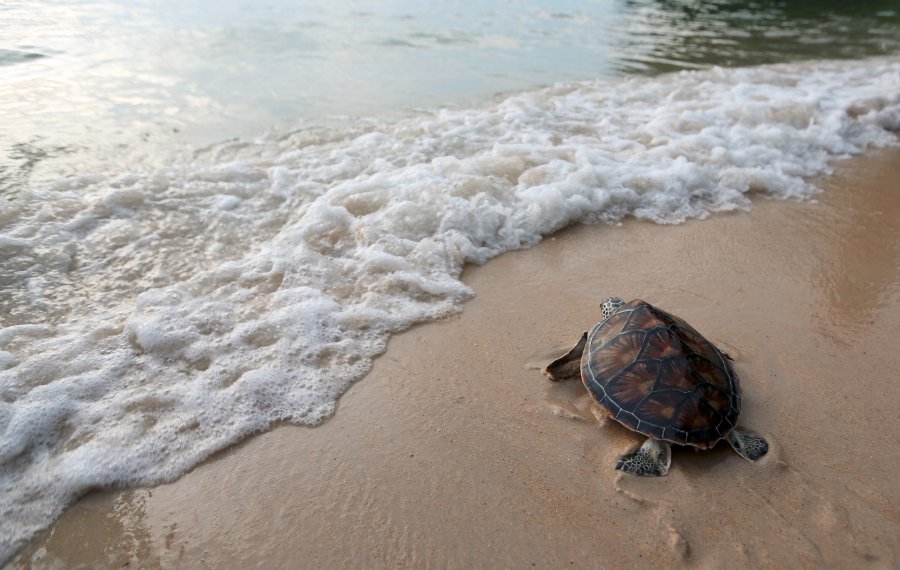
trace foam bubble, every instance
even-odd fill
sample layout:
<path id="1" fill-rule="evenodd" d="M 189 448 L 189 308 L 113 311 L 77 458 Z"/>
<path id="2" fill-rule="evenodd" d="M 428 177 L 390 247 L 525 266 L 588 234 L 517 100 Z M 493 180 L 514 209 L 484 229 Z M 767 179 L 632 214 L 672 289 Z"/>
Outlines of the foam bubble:
<path id="1" fill-rule="evenodd" d="M 512 96 L 486 109 L 449 109 L 393 123 L 362 122 L 352 128 L 298 132 L 286 137 L 226 143 L 198 153 L 191 163 L 149 172 L 87 174 L 28 191 L 0 211 L 4 328 L 0 329 L 0 561 L 9 557 L 20 542 L 49 523 L 77 496 L 99 486 L 153 483 L 172 479 L 219 449 L 281 420 L 312 425 L 332 414 L 338 396 L 366 373 L 391 334 L 422 321 L 452 315 L 473 292 L 458 279 L 465 263 L 482 263 L 501 252 L 532 245 L 544 235 L 581 220 L 616 223 L 627 215 L 666 224 L 749 206 L 752 191 L 783 198 L 806 198 L 816 192 L 807 177 L 828 172 L 828 161 L 876 145 L 894 145 L 900 122 L 900 59 L 885 58 L 863 61 L 825 62 L 679 73 L 660 77 L 568 84 Z"/>

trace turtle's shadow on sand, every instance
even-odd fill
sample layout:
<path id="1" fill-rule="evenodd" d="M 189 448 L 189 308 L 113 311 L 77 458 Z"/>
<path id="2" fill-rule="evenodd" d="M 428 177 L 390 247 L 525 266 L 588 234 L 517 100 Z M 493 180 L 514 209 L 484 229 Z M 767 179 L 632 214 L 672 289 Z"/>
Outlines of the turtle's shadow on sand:
<path id="1" fill-rule="evenodd" d="M 732 459 L 744 461 L 736 453 L 726 441 L 720 441 L 713 449 L 701 450 L 687 446 L 672 445 L 672 469 L 677 469 L 690 476 L 701 476 L 716 469 L 722 463 Z"/>

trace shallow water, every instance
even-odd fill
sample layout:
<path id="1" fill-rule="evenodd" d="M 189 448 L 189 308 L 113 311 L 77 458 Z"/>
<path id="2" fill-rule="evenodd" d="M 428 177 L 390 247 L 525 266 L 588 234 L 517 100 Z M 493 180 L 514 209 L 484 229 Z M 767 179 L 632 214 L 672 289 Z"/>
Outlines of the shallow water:
<path id="1" fill-rule="evenodd" d="M 900 10 L 894 1 L 772 1 L 620 0 L 542 2 L 532 0 L 479 2 L 401 0 L 374 7 L 359 1 L 312 2 L 108 1 L 11 1 L 0 5 L 0 192 L 8 194 L 28 182 L 37 183 L 78 172 L 120 170 L 137 163 L 163 165 L 172 154 L 232 137 L 256 137 L 270 128 L 283 133 L 313 123 L 345 123 L 357 116 L 400 116 L 422 109 L 477 104 L 495 95 L 564 81 L 612 77 L 627 73 L 648 74 L 713 65 L 742 66 L 814 58 L 852 58 L 893 53 L 900 47 Z"/>
<path id="2" fill-rule="evenodd" d="M 548 233 L 578 221 L 617 222 L 627 215 L 667 224 L 748 206 L 751 193 L 805 199 L 816 191 L 805 179 L 828 171 L 828 160 L 895 142 L 900 123 L 900 60 L 896 55 L 752 67 L 705 69 L 711 63 L 740 65 L 815 57 L 855 58 L 897 49 L 898 15 L 881 7 L 805 11 L 775 3 L 605 2 L 542 11 L 529 2 L 486 5 L 408 3 L 368 13 L 357 3 L 290 9 L 284 4 L 100 4 L 6 4 L 0 22 L 10 43 L 0 51 L 0 122 L 7 151 L 0 182 L 0 466 L 0 560 L 80 494 L 100 486 L 156 482 L 177 476 L 218 449 L 282 420 L 313 425 L 332 413 L 339 394 L 367 372 L 391 335 L 417 322 L 453 314 L 473 293 L 458 279 L 464 263 L 482 263 L 498 253 L 531 245 Z M 673 67 L 702 69 L 660 75 Z"/>

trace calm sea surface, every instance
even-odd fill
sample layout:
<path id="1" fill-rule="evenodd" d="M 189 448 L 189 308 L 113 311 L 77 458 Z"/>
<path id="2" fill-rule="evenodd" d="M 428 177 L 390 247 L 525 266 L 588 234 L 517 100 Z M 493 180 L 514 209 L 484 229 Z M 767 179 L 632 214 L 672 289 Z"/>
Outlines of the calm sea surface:
<path id="1" fill-rule="evenodd" d="M 163 159 L 176 148 L 256 135 L 271 129 L 286 131 L 322 121 L 344 121 L 357 116 L 397 116 L 423 108 L 472 104 L 496 95 L 566 81 L 609 77 L 624 74 L 650 74 L 715 65 L 740 66 L 814 58 L 851 58 L 894 53 L 900 48 L 900 7 L 895 0 L 828 1 L 616 0 L 538 2 L 533 0 L 333 1 L 152 0 L 36 1 L 9 0 L 0 4 L 0 191 L 8 193 L 23 185 L 81 171 Z"/>

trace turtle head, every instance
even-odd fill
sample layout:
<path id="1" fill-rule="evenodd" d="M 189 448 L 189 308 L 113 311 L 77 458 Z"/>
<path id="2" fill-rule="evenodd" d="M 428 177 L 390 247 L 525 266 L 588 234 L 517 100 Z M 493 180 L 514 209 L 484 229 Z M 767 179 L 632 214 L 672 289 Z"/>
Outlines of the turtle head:
<path id="1" fill-rule="evenodd" d="M 602 314 L 602 320 L 606 320 L 608 318 L 617 311 L 617 310 L 626 303 L 621 298 L 615 297 L 609 297 L 603 302 L 601 306 Z"/>

